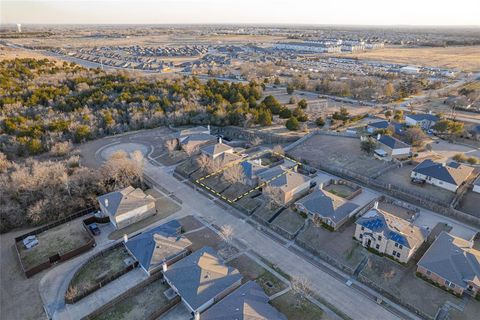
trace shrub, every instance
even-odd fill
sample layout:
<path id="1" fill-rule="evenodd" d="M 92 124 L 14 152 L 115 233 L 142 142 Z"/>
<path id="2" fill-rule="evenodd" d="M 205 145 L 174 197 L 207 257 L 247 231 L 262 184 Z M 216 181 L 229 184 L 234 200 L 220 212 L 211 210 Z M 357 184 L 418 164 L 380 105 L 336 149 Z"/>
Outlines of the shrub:
<path id="1" fill-rule="evenodd" d="M 468 163 L 473 165 L 478 163 L 479 160 L 475 157 L 469 157 L 467 160 Z"/>
<path id="2" fill-rule="evenodd" d="M 325 125 L 325 121 L 322 117 L 318 117 L 320 118 L 317 118 L 315 122 L 317 126 L 322 127 Z"/>
<path id="3" fill-rule="evenodd" d="M 280 118 L 285 119 L 286 119 L 290 118 L 292 114 L 291 110 L 286 107 L 282 107 L 282 109 L 281 109 L 279 114 Z"/>
<path id="4" fill-rule="evenodd" d="M 290 117 L 290 118 L 286 123 L 286 128 L 292 131 L 298 130 L 299 128 L 299 121 L 294 117 Z"/>

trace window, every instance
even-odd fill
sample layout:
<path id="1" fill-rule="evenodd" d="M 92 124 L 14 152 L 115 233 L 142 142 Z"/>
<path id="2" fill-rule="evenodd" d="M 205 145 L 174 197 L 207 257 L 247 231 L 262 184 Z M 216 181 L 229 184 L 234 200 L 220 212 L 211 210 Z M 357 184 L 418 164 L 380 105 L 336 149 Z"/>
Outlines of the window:
<path id="1" fill-rule="evenodd" d="M 400 258 L 400 251 L 399 253 L 398 251 L 396 256 L 399 258 Z"/>
<path id="2" fill-rule="evenodd" d="M 393 256 L 396 256 L 396 252 L 395 249 L 392 253 Z"/>
<path id="3" fill-rule="evenodd" d="M 376 244 L 376 249 L 379 250 L 380 246 L 379 244 Z"/>
<path id="4" fill-rule="evenodd" d="M 378 237 L 379 242 L 380 241 L 382 240 L 382 236 L 380 234 Z"/>
<path id="5" fill-rule="evenodd" d="M 431 275 L 431 271 L 429 270 L 427 270 L 426 273 L 427 275 Z"/>
<path id="6" fill-rule="evenodd" d="M 365 228 L 362 226 L 361 229 L 363 232 Z"/>
<path id="7" fill-rule="evenodd" d="M 455 288 L 455 284 L 451 283 L 450 282 L 450 287 L 453 288 Z"/>
<path id="8" fill-rule="evenodd" d="M 363 237 L 362 233 L 361 235 L 360 233 L 359 238 L 362 239 Z"/>
<path id="9" fill-rule="evenodd" d="M 395 243 L 395 247 L 398 247 L 398 243 Z"/>
<path id="10" fill-rule="evenodd" d="M 399 249 L 402 249 L 404 247 L 401 245 L 399 245 Z"/>
<path id="11" fill-rule="evenodd" d="M 445 280 L 445 284 L 446 286 L 450 286 L 451 284 L 451 282 L 447 280 Z"/>

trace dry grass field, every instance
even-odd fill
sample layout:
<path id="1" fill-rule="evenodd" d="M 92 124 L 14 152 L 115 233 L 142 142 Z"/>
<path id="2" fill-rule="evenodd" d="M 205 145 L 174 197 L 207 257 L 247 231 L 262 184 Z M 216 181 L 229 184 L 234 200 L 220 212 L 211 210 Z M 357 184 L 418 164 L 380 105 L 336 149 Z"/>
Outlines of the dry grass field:
<path id="1" fill-rule="evenodd" d="M 464 47 L 442 47 L 430 48 L 426 47 L 416 48 L 394 48 L 394 47 L 368 51 L 354 54 L 356 58 L 368 60 L 374 60 L 398 63 L 420 65 L 447 68 L 459 68 L 466 71 L 476 71 L 480 70 L 480 46 L 466 46 Z"/>

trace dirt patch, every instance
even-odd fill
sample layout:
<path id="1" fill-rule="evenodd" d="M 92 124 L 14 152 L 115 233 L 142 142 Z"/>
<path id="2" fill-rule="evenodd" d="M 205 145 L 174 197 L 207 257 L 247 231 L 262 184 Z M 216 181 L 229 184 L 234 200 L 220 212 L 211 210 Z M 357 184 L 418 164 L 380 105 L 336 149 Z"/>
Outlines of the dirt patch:
<path id="1" fill-rule="evenodd" d="M 171 154 L 165 153 L 154 159 L 165 166 L 169 166 L 177 164 L 187 159 L 188 155 L 183 151 L 175 151 Z"/>
<path id="2" fill-rule="evenodd" d="M 480 211 L 479 207 L 480 201 L 480 193 L 477 193 L 472 191 L 468 191 L 462 198 L 459 205 L 457 209 L 464 212 L 477 217 L 480 217 Z"/>
<path id="3" fill-rule="evenodd" d="M 423 197 L 427 199 L 435 199 L 435 201 L 440 202 L 446 204 L 450 204 L 454 197 L 455 193 L 436 186 L 431 185 L 426 183 L 422 185 L 413 184 L 411 181 L 411 171 L 416 167 L 413 165 L 406 165 L 400 168 L 395 168 L 381 175 L 376 179 L 382 182 L 393 185 L 405 190 L 409 193 L 414 193 L 418 196 Z"/>
<path id="4" fill-rule="evenodd" d="M 183 233 L 184 232 L 187 232 L 200 228 L 205 226 L 197 219 L 193 216 L 187 216 L 177 220 L 181 224 Z"/>
<path id="5" fill-rule="evenodd" d="M 334 184 L 332 183 L 323 188 L 325 190 L 333 194 L 343 198 L 347 198 L 351 196 L 355 190 L 351 187 L 347 185 L 343 184 Z"/>
<path id="6" fill-rule="evenodd" d="M 75 220 L 58 226 L 36 235 L 39 244 L 30 249 L 26 249 L 21 242 L 17 243 L 19 250 L 21 260 L 27 270 L 37 265 L 50 260 L 48 258 L 57 254 L 62 255 L 75 249 L 81 247 L 90 241 L 91 237 L 89 233 L 84 227 L 81 221 Z"/>
<path id="7" fill-rule="evenodd" d="M 283 211 L 273 220 L 272 225 L 277 226 L 286 231 L 290 234 L 294 235 L 304 226 L 305 220 L 300 214 L 289 209 Z"/>
<path id="8" fill-rule="evenodd" d="M 362 151 L 360 147 L 360 139 L 339 136 L 315 135 L 290 151 L 289 153 L 298 160 L 306 160 L 307 163 L 315 167 L 328 167 L 330 166 L 344 169 L 368 177 L 373 177 L 389 165 L 385 161 L 378 160 Z"/>

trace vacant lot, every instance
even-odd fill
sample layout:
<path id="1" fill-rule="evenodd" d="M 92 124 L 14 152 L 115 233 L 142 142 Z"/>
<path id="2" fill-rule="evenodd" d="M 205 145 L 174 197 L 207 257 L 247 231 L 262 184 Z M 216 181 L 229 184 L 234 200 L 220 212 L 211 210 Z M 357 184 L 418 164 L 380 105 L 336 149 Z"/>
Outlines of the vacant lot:
<path id="1" fill-rule="evenodd" d="M 410 64 L 426 66 L 432 66 L 444 68 L 458 68 L 469 71 L 476 71 L 480 70 L 480 47 L 476 46 L 460 46 L 462 47 L 430 48 L 432 47 L 418 48 L 387 48 L 376 50 L 367 51 L 359 53 L 355 53 L 354 56 L 360 59 L 382 61 L 406 64 Z"/>
<path id="2" fill-rule="evenodd" d="M 191 216 L 187 216 L 177 220 L 181 224 L 183 233 L 184 232 L 189 232 L 189 231 L 204 227 L 204 225 L 197 219 L 193 216 L 189 215 Z"/>
<path id="3" fill-rule="evenodd" d="M 28 269 L 41 263 L 48 261 L 50 257 L 58 254 L 62 255 L 86 244 L 91 239 L 91 235 L 84 227 L 81 221 L 75 220 L 58 226 L 41 233 L 37 235 L 37 237 L 39 244 L 31 249 L 25 249 L 21 242 L 17 243 L 17 247 L 19 248 L 20 257 L 26 269 Z"/>
<path id="4" fill-rule="evenodd" d="M 370 255 L 369 260 L 367 264 L 360 274 L 368 279 L 398 299 L 407 303 L 429 315 L 433 318 L 438 310 L 446 301 L 450 301 L 457 304 L 461 301 L 451 294 L 428 283 L 416 277 L 415 273 L 416 267 L 414 263 L 410 263 L 407 267 L 401 265 L 387 258 L 374 255 Z"/>
<path id="5" fill-rule="evenodd" d="M 454 320 L 477 320 L 480 313 L 480 302 L 476 300 L 470 298 L 467 302 L 465 307 L 463 311 L 459 311 L 459 310 L 452 308 L 449 312 L 449 319 Z"/>
<path id="6" fill-rule="evenodd" d="M 156 204 L 155 202 L 157 213 L 154 215 L 146 218 L 128 226 L 122 229 L 117 230 L 111 233 L 108 238 L 112 240 L 116 240 L 120 238 L 125 234 L 130 235 L 135 233 L 146 227 L 159 221 L 173 214 L 181 209 L 181 207 L 169 198 L 164 196 L 160 196 L 159 198 L 156 198 Z M 158 195 L 158 191 L 146 191 L 151 194 L 155 197 L 154 193 Z"/>
<path id="7" fill-rule="evenodd" d="M 411 183 L 411 179 L 410 177 L 411 171 L 416 167 L 413 165 L 406 165 L 401 168 L 395 168 L 383 174 L 376 179 L 378 180 L 396 186 L 407 191 L 407 192 L 414 193 L 425 198 L 434 199 L 438 202 L 445 204 L 449 204 L 453 199 L 455 195 L 453 192 L 444 189 L 439 187 L 428 184 L 419 185 Z"/>
<path id="8" fill-rule="evenodd" d="M 368 155 L 360 149 L 360 139 L 339 136 L 315 135 L 288 153 L 297 159 L 306 160 L 309 164 L 315 167 L 336 167 L 351 171 L 355 173 L 369 177 L 375 177 L 378 172 L 388 166 L 386 162 L 378 160 L 373 157 Z"/>
<path id="9" fill-rule="evenodd" d="M 167 284 L 162 284 L 161 280 L 156 280 L 143 288 L 137 293 L 121 301 L 105 311 L 100 315 L 94 318 L 97 320 L 112 320 L 123 319 L 134 320 L 146 319 L 162 307 L 167 304 L 168 301 L 164 293 L 168 288 Z"/>
<path id="10" fill-rule="evenodd" d="M 227 263 L 229 265 L 239 270 L 239 272 L 244 276 L 244 282 L 249 280 L 256 281 L 264 290 L 267 295 L 270 296 L 287 288 L 287 284 L 283 282 L 267 270 L 246 255 L 243 254 Z"/>
<path id="11" fill-rule="evenodd" d="M 282 313 L 290 320 L 295 320 L 299 319 L 306 320 L 311 320 L 326 319 L 321 309 L 312 303 L 308 300 L 296 294 L 290 291 L 274 299 L 270 303 Z"/>
<path id="12" fill-rule="evenodd" d="M 383 201 L 382 201 L 378 203 L 378 208 L 392 214 L 401 218 L 405 220 L 411 220 L 412 216 L 416 213 L 414 211 L 394 204 Z"/>
<path id="13" fill-rule="evenodd" d="M 200 230 L 185 234 L 185 237 L 189 239 L 192 243 L 192 251 L 195 251 L 205 246 L 211 247 L 218 251 L 225 245 L 223 239 L 210 229 L 205 228 Z"/>
<path id="14" fill-rule="evenodd" d="M 356 225 L 352 224 L 341 227 L 339 231 L 333 232 L 329 231 L 322 227 L 311 224 L 296 237 L 299 241 L 308 245 L 310 249 L 322 256 L 327 256 L 348 268 L 352 272 L 354 271 L 364 257 L 368 252 L 356 241 L 352 239 Z"/>
<path id="15" fill-rule="evenodd" d="M 101 255 L 97 256 L 84 265 L 70 282 L 69 287 L 70 298 L 81 295 L 86 291 L 97 285 L 101 281 L 110 277 L 122 271 L 126 267 L 125 260 L 131 257 L 123 245 L 122 245 L 111 250 L 107 250 Z"/>

